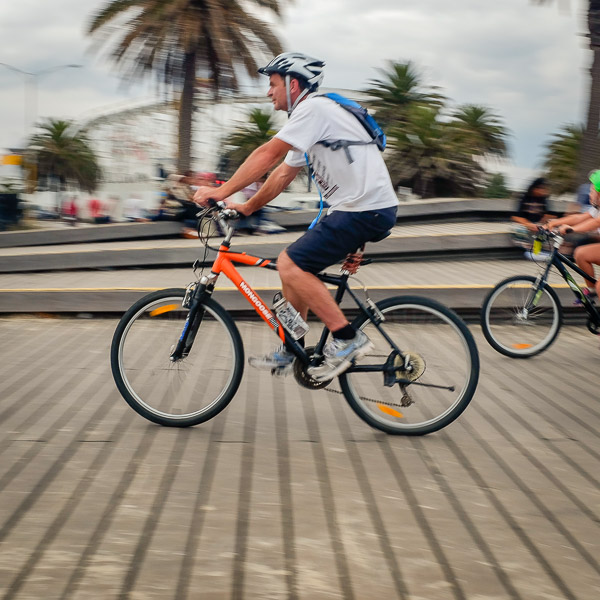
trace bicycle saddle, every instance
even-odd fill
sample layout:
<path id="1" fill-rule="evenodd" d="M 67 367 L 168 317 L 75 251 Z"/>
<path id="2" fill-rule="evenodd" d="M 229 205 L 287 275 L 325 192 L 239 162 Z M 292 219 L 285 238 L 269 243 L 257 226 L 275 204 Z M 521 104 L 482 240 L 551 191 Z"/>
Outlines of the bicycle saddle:
<path id="1" fill-rule="evenodd" d="M 373 243 L 381 241 L 391 235 L 391 230 L 388 230 L 388 231 L 378 234 L 372 238 L 368 240 L 368 241 Z"/>

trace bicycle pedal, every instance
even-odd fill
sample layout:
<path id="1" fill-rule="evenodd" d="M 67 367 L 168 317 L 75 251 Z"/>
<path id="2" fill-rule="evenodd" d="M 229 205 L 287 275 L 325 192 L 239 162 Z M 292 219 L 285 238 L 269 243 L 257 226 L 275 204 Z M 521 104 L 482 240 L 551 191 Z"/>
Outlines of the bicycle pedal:
<path id="1" fill-rule="evenodd" d="M 282 367 L 278 367 L 271 369 L 271 375 L 275 377 L 284 377 L 292 373 L 293 368 L 292 364 L 286 366 Z"/>

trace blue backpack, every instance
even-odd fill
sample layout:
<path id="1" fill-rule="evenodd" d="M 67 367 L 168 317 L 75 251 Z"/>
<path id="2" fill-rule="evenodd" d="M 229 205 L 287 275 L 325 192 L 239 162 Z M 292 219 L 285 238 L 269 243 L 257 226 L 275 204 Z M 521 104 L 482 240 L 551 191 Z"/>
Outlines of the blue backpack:
<path id="1" fill-rule="evenodd" d="M 343 148 L 349 163 L 353 162 L 348 146 L 376 144 L 379 150 L 383 152 L 386 146 L 386 136 L 379 124 L 375 120 L 368 112 L 365 108 L 356 102 L 336 93 L 327 93 L 319 96 L 328 98 L 334 101 L 343 108 L 355 116 L 360 123 L 370 136 L 372 138 L 370 142 L 345 140 L 323 141 L 317 142 L 333 151 Z"/>

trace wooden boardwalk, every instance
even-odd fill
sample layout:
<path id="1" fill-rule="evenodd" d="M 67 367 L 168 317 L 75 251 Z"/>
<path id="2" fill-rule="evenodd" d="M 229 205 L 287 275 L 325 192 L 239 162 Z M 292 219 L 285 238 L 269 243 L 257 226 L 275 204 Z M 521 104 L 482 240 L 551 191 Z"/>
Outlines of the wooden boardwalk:
<path id="1" fill-rule="evenodd" d="M 537 358 L 517 362 L 494 353 L 473 325 L 482 360 L 481 384 L 471 405 L 455 424 L 433 435 L 414 439 L 386 436 L 364 425 L 337 394 L 304 391 L 291 379 L 280 379 L 246 368 L 243 384 L 229 408 L 208 424 L 185 430 L 162 428 L 144 421 L 121 400 L 111 377 L 107 353 L 116 320 L 21 318 L 0 318 L 0 597 L 6 599 L 333 599 L 595 600 L 600 597 L 599 357 L 600 341 L 582 328 L 566 327 L 553 347 Z M 240 324 L 247 350 L 263 351 L 275 341 L 270 332 L 257 321 Z"/>

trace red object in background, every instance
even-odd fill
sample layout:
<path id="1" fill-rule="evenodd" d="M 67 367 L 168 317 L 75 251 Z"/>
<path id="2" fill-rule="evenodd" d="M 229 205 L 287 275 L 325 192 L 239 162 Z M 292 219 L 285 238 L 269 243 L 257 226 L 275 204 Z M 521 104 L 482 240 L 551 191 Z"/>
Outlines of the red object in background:
<path id="1" fill-rule="evenodd" d="M 99 199 L 94 197 L 90 199 L 89 203 L 89 207 L 90 215 L 93 219 L 97 218 L 101 216 L 101 211 L 102 207 Z"/>

